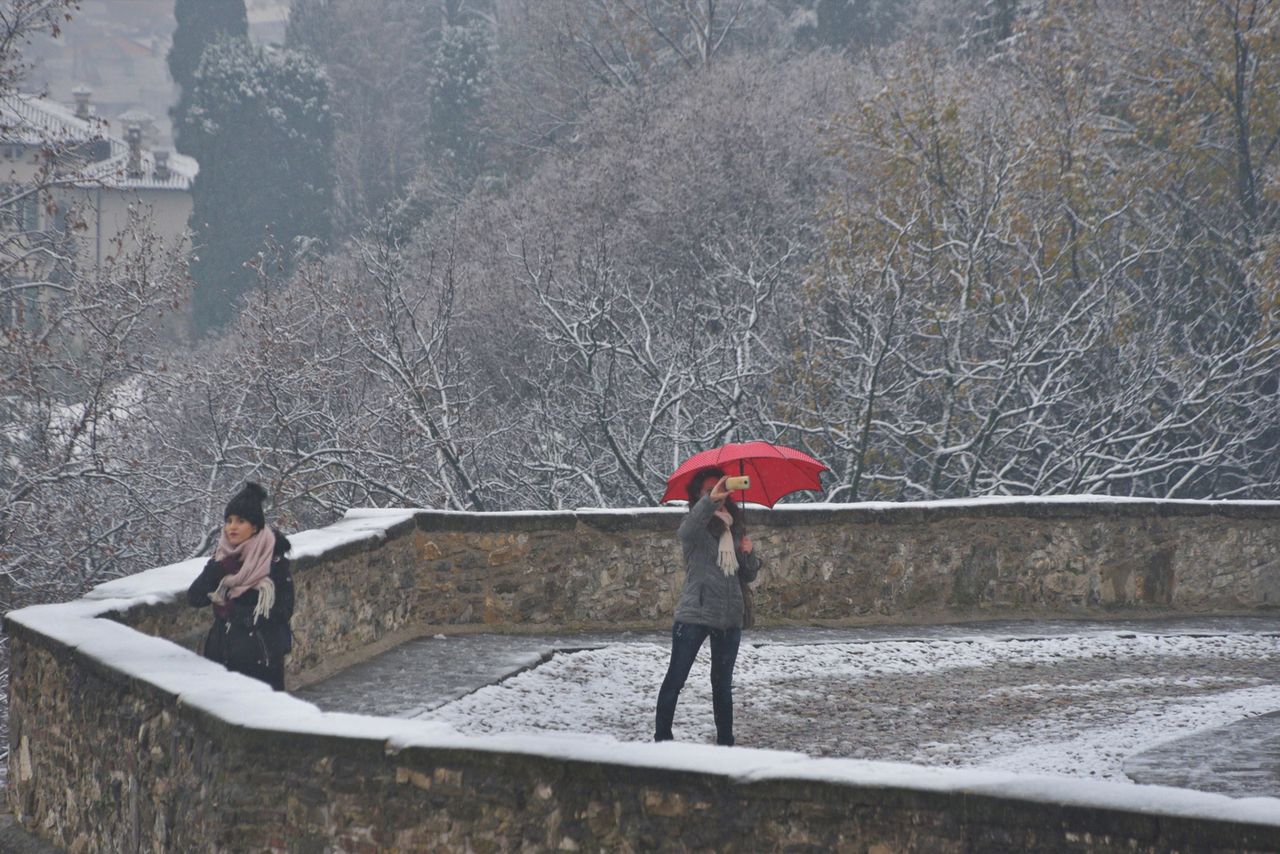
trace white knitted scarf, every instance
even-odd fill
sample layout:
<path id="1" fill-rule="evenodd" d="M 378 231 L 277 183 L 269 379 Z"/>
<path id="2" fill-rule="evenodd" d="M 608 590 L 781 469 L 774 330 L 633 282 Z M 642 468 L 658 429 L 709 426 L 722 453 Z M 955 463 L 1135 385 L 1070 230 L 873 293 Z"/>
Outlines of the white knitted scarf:
<path id="1" fill-rule="evenodd" d="M 737 574 L 738 564 L 731 528 L 733 521 L 732 515 L 723 507 L 715 511 L 714 515 L 724 523 L 724 529 L 719 539 L 717 559 L 719 566 L 727 577 Z"/>

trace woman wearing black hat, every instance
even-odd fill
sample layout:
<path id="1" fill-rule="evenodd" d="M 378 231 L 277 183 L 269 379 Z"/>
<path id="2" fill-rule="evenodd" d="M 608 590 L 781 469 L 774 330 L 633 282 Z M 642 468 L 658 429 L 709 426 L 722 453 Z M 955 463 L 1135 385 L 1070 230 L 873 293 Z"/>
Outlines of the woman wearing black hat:
<path id="1" fill-rule="evenodd" d="M 287 552 L 291 546 L 285 535 L 265 525 L 263 505 L 267 493 L 258 483 L 248 482 L 225 507 L 223 529 L 213 556 L 188 590 L 188 604 L 197 607 L 212 605 L 214 620 L 204 642 L 203 655 L 233 671 L 267 682 L 276 690 L 284 690 L 283 656 L 293 647 L 290 624 L 294 603 L 294 589 Z"/>

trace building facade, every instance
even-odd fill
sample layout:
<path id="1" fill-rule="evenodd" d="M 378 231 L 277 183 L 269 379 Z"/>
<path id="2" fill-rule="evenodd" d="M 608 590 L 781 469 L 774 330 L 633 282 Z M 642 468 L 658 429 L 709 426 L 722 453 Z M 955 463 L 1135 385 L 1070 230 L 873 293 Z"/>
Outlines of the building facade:
<path id="1" fill-rule="evenodd" d="M 0 235 L 10 246 L 9 275 L 27 277 L 39 275 L 39 257 L 22 264 L 12 248 L 23 246 L 24 236 L 66 235 L 78 270 L 98 270 L 111 253 L 111 246 L 129 225 L 131 212 L 137 212 L 169 249 L 189 249 L 188 222 L 192 208 L 191 187 L 199 168 L 194 158 L 148 146 L 147 116 L 135 113 L 117 135 L 109 123 L 94 116 L 89 90 L 76 90 L 77 103 L 72 107 L 45 98 L 20 94 L 0 99 Z"/>

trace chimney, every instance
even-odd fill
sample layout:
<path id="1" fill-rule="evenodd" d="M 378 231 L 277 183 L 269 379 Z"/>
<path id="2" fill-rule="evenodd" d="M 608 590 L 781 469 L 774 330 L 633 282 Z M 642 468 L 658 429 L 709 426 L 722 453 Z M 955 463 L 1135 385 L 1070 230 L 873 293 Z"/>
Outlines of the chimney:
<path id="1" fill-rule="evenodd" d="M 129 148 L 129 152 L 126 170 L 127 178 L 139 178 L 143 176 L 142 152 L 142 126 L 137 123 L 130 123 L 126 129 L 125 138 Z"/>
<path id="2" fill-rule="evenodd" d="M 141 142 L 145 145 L 153 142 L 155 137 L 154 128 L 154 117 L 144 110 L 133 108 L 118 116 L 120 126 L 126 128 L 136 124 L 141 128 L 142 132 Z"/>
<path id="3" fill-rule="evenodd" d="M 167 150 L 153 150 L 154 164 L 154 169 L 153 173 L 154 177 L 157 181 L 168 181 L 171 176 L 169 165 L 169 160 L 170 152 Z"/>
<path id="4" fill-rule="evenodd" d="M 71 91 L 75 101 L 75 116 L 80 119 L 85 120 L 89 120 L 92 116 L 90 106 L 90 102 L 92 91 L 90 88 L 84 85 L 79 85 Z"/>

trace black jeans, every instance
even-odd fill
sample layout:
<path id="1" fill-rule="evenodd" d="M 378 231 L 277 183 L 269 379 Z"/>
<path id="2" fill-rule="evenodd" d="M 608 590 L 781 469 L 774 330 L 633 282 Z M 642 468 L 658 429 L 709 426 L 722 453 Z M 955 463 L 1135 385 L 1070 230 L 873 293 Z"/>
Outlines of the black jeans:
<path id="1" fill-rule="evenodd" d="M 741 639 L 741 629 L 733 628 L 720 630 L 704 625 L 677 622 L 673 624 L 671 660 L 659 694 L 656 713 L 655 741 L 673 740 L 672 726 L 677 700 L 701 645 L 709 635 L 711 641 L 711 681 L 714 717 L 717 733 L 717 744 L 733 746 L 732 678 Z"/>

